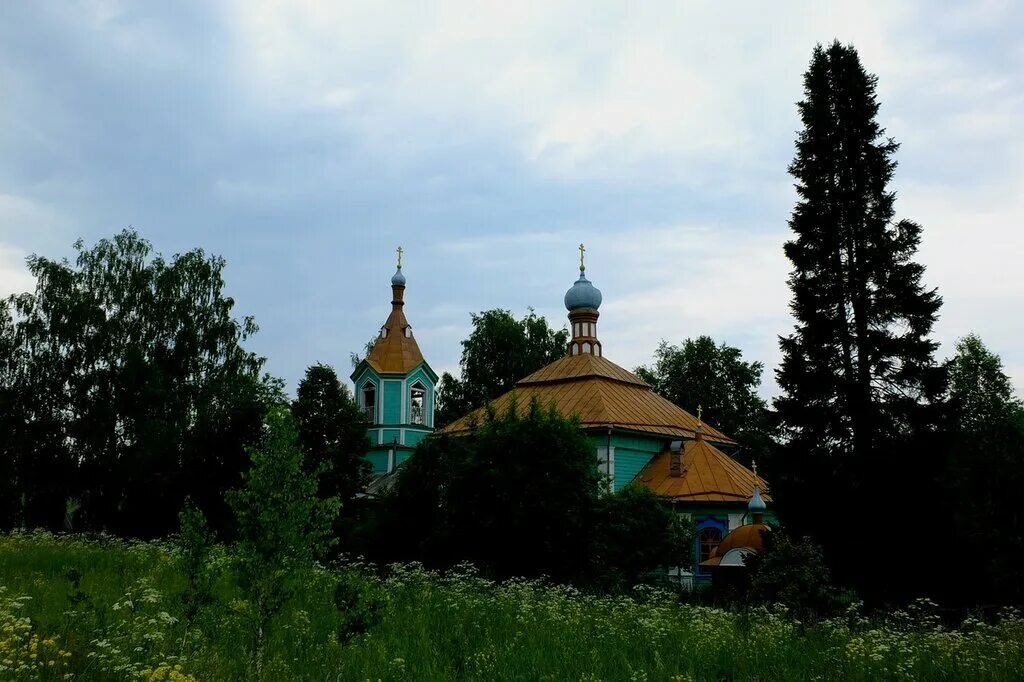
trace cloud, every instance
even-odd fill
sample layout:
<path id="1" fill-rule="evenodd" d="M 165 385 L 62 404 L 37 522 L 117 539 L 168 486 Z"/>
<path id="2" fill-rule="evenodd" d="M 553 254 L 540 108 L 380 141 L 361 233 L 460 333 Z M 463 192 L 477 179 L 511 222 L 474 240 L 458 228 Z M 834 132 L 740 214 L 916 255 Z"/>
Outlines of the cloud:
<path id="1" fill-rule="evenodd" d="M 5 140 L 0 167 L 0 239 L 16 272 L 24 252 L 66 255 L 74 238 L 97 239 L 133 223 L 165 254 L 198 246 L 227 257 L 229 286 L 241 312 L 255 314 L 263 329 L 252 346 L 269 357 L 269 369 L 294 383 L 306 365 L 321 359 L 342 367 L 386 316 L 395 245 L 408 248 L 409 314 L 426 357 L 437 367 L 455 366 L 471 312 L 499 306 L 521 312 L 531 305 L 558 325 L 565 320 L 560 297 L 575 277 L 576 244 L 589 245 L 588 272 L 606 295 L 601 327 L 608 355 L 628 367 L 646 361 L 658 341 L 710 333 L 766 363 L 767 393 L 779 335 L 790 328 L 782 244 L 794 198 L 786 167 L 792 156 L 802 75 L 815 42 L 853 41 L 868 69 L 878 74 L 882 123 L 900 141 L 897 212 L 925 225 L 921 259 L 947 302 L 937 332 L 945 342 L 974 329 L 1003 356 L 1023 390 L 1019 283 L 1021 190 L 1024 186 L 1024 54 L 1017 33 L 1024 17 L 1018 4 L 986 1 L 952 8 L 918 1 L 843 3 L 676 2 L 354 3 L 271 0 L 150 5 L 85 1 L 71 4 L 9 3 L 0 6 L 0 74 L 5 84 Z"/>
<path id="2" fill-rule="evenodd" d="M 0 243 L 0 300 L 10 295 L 29 291 L 33 288 L 34 282 L 25 264 L 25 253 L 9 245 Z"/>

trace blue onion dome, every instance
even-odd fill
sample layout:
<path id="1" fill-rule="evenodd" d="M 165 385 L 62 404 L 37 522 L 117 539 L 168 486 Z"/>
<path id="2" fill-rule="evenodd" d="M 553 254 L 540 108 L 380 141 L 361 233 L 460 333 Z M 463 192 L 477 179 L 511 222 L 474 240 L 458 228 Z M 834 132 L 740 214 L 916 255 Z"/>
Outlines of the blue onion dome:
<path id="1" fill-rule="evenodd" d="M 392 285 L 398 285 L 405 286 L 406 282 L 406 278 L 402 272 L 400 265 L 396 272 L 391 279 Z"/>
<path id="2" fill-rule="evenodd" d="M 580 277 L 566 293 L 564 299 L 564 303 L 568 311 L 588 308 L 597 310 L 602 303 L 602 294 L 585 276 L 584 272 L 581 270 Z"/>
<path id="3" fill-rule="evenodd" d="M 766 505 L 761 496 L 759 486 L 755 485 L 753 495 L 748 504 L 748 512 L 758 512 L 763 513 L 766 509 Z"/>

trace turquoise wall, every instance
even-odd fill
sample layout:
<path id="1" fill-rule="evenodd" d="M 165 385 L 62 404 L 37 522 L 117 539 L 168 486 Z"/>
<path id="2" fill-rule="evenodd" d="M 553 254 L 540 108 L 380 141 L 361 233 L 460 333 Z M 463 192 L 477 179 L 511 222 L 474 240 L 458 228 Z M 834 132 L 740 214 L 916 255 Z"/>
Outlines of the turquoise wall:
<path id="1" fill-rule="evenodd" d="M 612 435 L 612 445 L 614 449 L 615 464 L 614 473 L 614 489 L 619 490 L 632 482 L 648 462 L 666 446 L 666 440 L 659 438 L 646 438 L 637 436 L 621 435 Z"/>
<path id="2" fill-rule="evenodd" d="M 402 422 L 401 417 L 403 397 L 402 396 L 402 382 L 399 380 L 389 380 L 385 379 L 383 382 L 383 406 L 381 424 L 399 424 Z M 391 442 L 389 439 L 384 442 Z"/>
<path id="3" fill-rule="evenodd" d="M 404 445 L 414 446 L 424 440 L 430 432 L 426 430 L 421 431 L 416 429 L 408 428 L 405 432 L 406 436 Z"/>
<path id="4" fill-rule="evenodd" d="M 376 474 L 386 473 L 389 455 L 387 450 L 378 450 L 376 451 L 370 451 L 366 456 L 366 458 L 370 463 L 373 469 L 373 473 Z"/>
<path id="5" fill-rule="evenodd" d="M 613 432 L 610 440 L 610 445 L 614 451 L 613 490 L 618 491 L 633 481 L 650 460 L 666 446 L 668 440 L 658 437 L 647 437 Z M 588 434 L 594 449 L 603 448 L 609 444 L 609 439 L 605 434 Z"/>
<path id="6" fill-rule="evenodd" d="M 381 449 L 372 450 L 366 455 L 366 459 L 371 463 L 373 474 L 382 474 L 387 472 L 387 467 L 389 458 L 390 448 L 383 448 Z M 394 453 L 396 467 L 409 459 L 413 451 L 406 449 L 396 449 Z"/>

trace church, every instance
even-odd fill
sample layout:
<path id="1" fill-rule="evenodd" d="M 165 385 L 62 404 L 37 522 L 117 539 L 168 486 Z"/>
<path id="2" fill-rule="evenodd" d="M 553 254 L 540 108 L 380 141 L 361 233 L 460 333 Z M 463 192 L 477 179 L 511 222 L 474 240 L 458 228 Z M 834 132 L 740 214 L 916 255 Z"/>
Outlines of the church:
<path id="1" fill-rule="evenodd" d="M 602 294 L 588 279 L 581 244 L 579 276 L 564 295 L 571 337 L 565 356 L 519 380 L 511 391 L 494 399 L 490 405 L 501 412 L 514 401 L 524 411 L 534 398 L 567 416 L 577 416 L 596 453 L 598 464 L 613 492 L 633 483 L 650 489 L 678 513 L 692 519 L 697 533 L 694 543 L 694 573 L 675 571 L 675 576 L 685 585 L 707 582 L 724 559 L 715 552 L 722 544 L 731 544 L 733 557 L 760 551 L 760 532 L 749 533 L 750 526 L 764 527 L 765 503 L 771 501 L 768 482 L 727 454 L 736 441 L 696 416 L 658 395 L 645 381 L 606 358 L 597 330 Z M 369 355 L 352 372 L 355 395 L 371 423 L 369 459 L 376 477 L 368 492 L 380 489 L 423 439 L 434 431 L 434 397 L 438 377 L 423 357 L 404 312 L 406 283 L 399 250 L 398 268 L 391 280 L 392 308 Z M 443 427 L 441 433 L 464 434 L 482 417 L 483 407 Z"/>

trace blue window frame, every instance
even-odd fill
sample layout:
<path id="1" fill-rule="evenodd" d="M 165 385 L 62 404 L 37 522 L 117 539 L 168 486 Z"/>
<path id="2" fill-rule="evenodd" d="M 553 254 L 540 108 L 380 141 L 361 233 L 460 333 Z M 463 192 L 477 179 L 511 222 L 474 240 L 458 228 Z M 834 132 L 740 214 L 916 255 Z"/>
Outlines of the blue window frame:
<path id="1" fill-rule="evenodd" d="M 700 562 L 709 558 L 710 553 L 724 538 L 728 531 L 728 518 L 698 517 L 695 524 L 696 530 L 696 537 L 694 541 L 695 575 L 705 577 L 710 576 L 710 571 L 700 566 Z"/>

